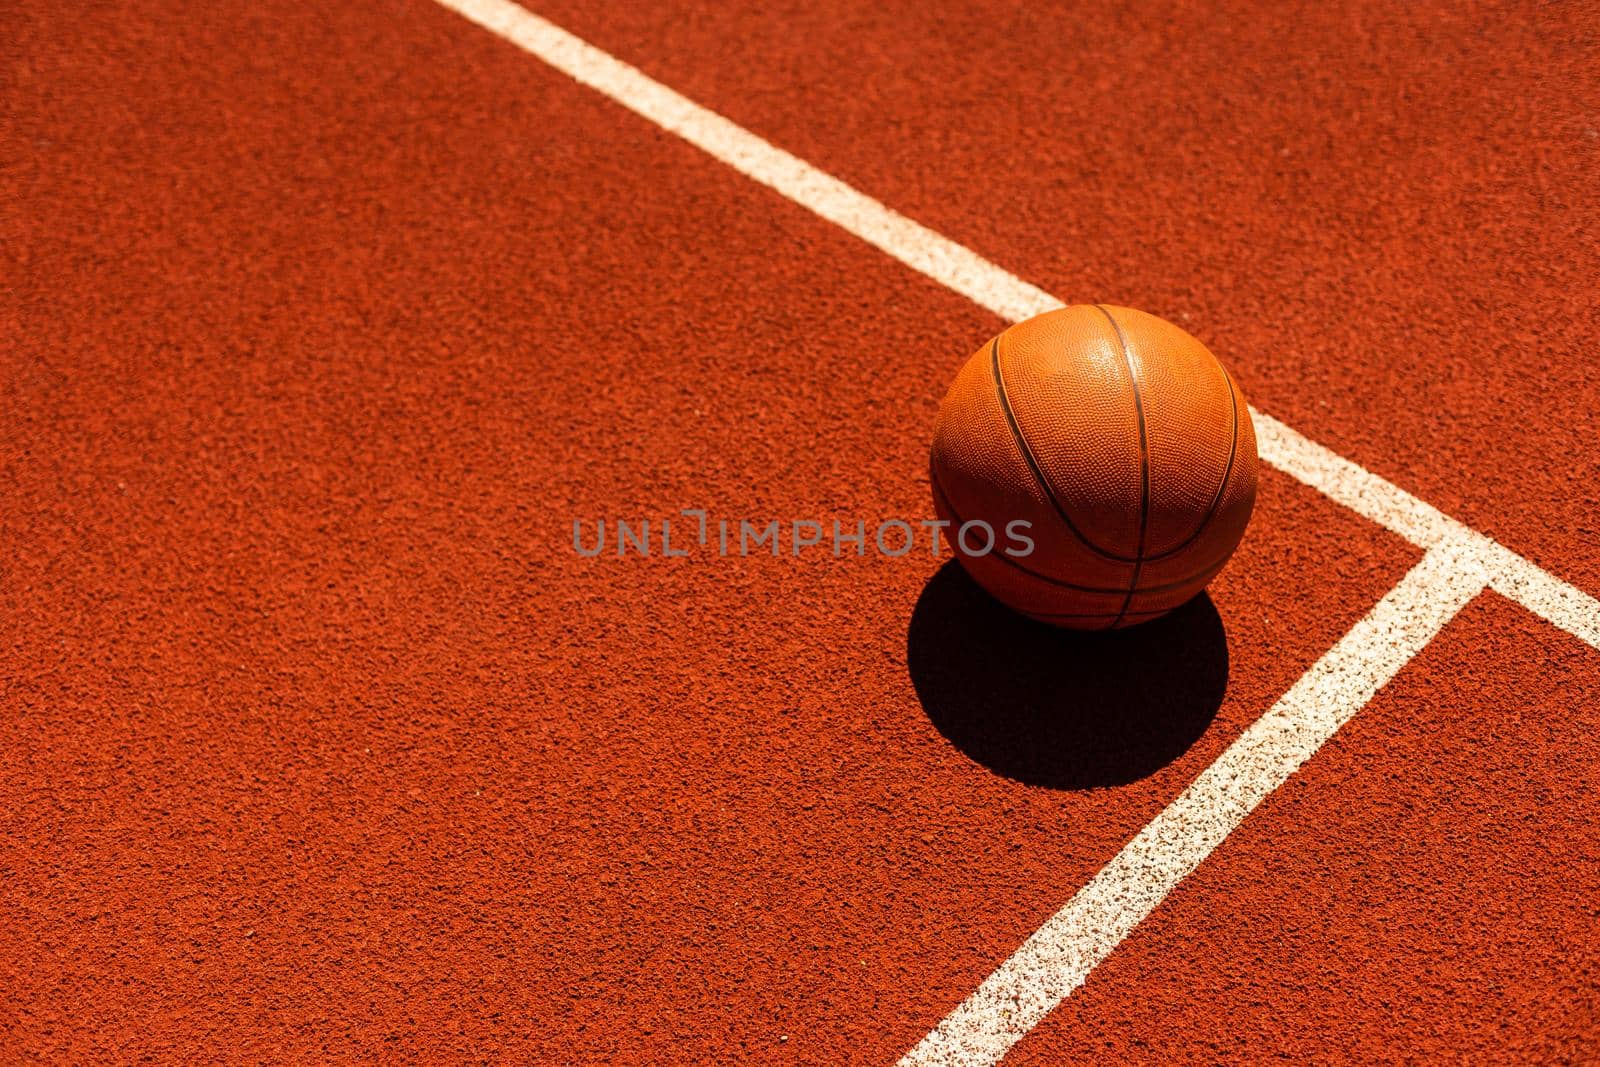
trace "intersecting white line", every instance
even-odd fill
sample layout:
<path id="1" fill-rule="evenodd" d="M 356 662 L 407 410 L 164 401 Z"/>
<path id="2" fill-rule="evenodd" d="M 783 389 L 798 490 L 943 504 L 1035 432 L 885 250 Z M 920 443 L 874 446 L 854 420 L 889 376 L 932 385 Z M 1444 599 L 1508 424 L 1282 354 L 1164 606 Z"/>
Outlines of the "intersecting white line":
<path id="1" fill-rule="evenodd" d="M 910 1053 L 901 1061 L 902 1067 L 994 1063 L 1087 978 L 1089 973 L 1264 800 L 1346 723 L 1484 587 L 1489 579 L 1468 543 L 1446 542 L 1434 548 L 1269 710 L 1249 728 Z"/>
<path id="2" fill-rule="evenodd" d="M 1274 419 L 1252 408 L 1261 459 L 1426 551 L 1423 560 L 1265 714 L 907 1056 L 902 1064 L 991 1064 L 1087 977 L 1090 971 L 1266 797 L 1309 757 L 1486 585 L 1600 650 L 1600 602 L 1497 543 Z M 930 278 L 1012 322 L 1064 305 L 1046 292 L 650 78 L 640 71 L 508 0 L 437 0 L 457 13 Z"/>
<path id="3" fill-rule="evenodd" d="M 1252 408 L 1261 459 L 1414 544 L 1426 549 L 1449 542 L 1471 546 L 1477 561 L 1490 575 L 1490 588 L 1600 650 L 1600 602 L 1400 488 L 1301 435 L 1279 421 Z"/>

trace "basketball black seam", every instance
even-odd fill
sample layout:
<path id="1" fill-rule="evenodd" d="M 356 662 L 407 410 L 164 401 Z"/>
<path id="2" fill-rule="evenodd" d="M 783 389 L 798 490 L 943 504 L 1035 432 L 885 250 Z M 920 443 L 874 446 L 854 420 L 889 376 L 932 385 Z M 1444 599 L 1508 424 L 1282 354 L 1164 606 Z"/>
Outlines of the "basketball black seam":
<path id="1" fill-rule="evenodd" d="M 1108 628 L 1114 628 L 1127 612 L 1137 588 L 1143 567 L 1150 499 L 1148 438 L 1142 403 L 1142 395 L 1126 338 L 1120 325 L 1105 306 L 1097 304 L 1097 308 L 1104 314 L 1112 326 L 1121 349 L 1132 387 L 1140 444 L 1141 476 L 1141 492 L 1138 541 L 1133 573 L 1120 613 Z"/>
<path id="2" fill-rule="evenodd" d="M 990 552 L 989 556 L 1031 577 L 1051 585 L 1075 591 L 1097 594 L 1116 594 L 1124 591 L 1122 587 L 1090 587 L 1064 581 L 1025 566 L 1012 557 L 1000 552 Z M 1184 587 L 1203 577 L 1208 580 L 1222 564 L 1213 564 L 1181 580 L 1146 587 L 1143 591 L 1150 593 L 1164 592 Z M 934 491 L 944 503 L 956 526 L 960 525 L 963 521 L 937 476 L 930 467 L 930 482 Z"/>
<path id="3" fill-rule="evenodd" d="M 1049 501 L 1053 509 L 1074 536 L 1090 550 L 1103 557 L 1124 563 L 1134 562 L 1134 558 L 1117 555 L 1094 543 L 1075 525 L 1058 499 L 1052 487 L 1035 459 L 1015 417 L 1001 373 L 998 355 L 998 345 L 1002 334 L 996 336 L 991 346 L 991 367 L 999 401 L 1004 417 L 1026 465 Z"/>
<path id="4" fill-rule="evenodd" d="M 1193 532 L 1178 545 L 1160 554 L 1147 557 L 1148 561 L 1162 560 L 1175 555 L 1187 548 L 1199 537 L 1219 511 L 1221 503 L 1225 495 L 1232 468 L 1236 460 L 1238 439 L 1238 402 L 1231 378 L 1224 369 L 1224 380 L 1229 390 L 1232 436 L 1229 455 L 1218 488 L 1208 509 Z"/>

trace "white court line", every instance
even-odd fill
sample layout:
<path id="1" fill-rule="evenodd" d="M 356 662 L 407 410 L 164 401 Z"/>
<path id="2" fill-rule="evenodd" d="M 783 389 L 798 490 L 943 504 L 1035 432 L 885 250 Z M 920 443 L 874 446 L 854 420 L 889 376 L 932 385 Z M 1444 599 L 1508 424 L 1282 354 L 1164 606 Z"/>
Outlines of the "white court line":
<path id="1" fill-rule="evenodd" d="M 942 237 L 826 173 L 670 89 L 631 66 L 508 0 L 437 0 L 442 4 L 700 149 L 748 177 L 776 191 L 918 271 L 1008 320 L 1016 321 L 1063 306 L 1060 301 L 947 238 Z"/>
<path id="2" fill-rule="evenodd" d="M 1427 551 L 1422 561 L 1275 705 L 943 1022 L 906 1057 L 905 1064 L 992 1064 L 1066 995 L 1268 795 L 1311 755 L 1486 585 L 1596 648 L 1600 648 L 1600 602 L 1397 487 L 1252 408 L 1261 459 Z M 437 0 L 461 15 L 934 280 L 1012 322 L 1061 306 L 1058 299 L 661 84 L 509 0 Z"/>
<path id="3" fill-rule="evenodd" d="M 1109 863 L 901 1061 L 901 1067 L 994 1063 L 1082 983 L 1093 969 L 1271 793 L 1281 785 L 1486 586 L 1488 578 L 1471 545 L 1447 542 L 1434 548 L 1272 707 L 1113 858 Z"/>

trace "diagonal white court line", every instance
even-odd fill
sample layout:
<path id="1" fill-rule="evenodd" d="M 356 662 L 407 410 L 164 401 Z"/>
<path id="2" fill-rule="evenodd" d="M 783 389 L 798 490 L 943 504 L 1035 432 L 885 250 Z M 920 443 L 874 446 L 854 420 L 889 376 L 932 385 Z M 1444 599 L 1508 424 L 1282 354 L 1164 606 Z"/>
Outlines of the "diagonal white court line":
<path id="1" fill-rule="evenodd" d="M 665 86 L 645 74 L 509 0 L 437 0 L 441 4 L 746 175 L 1003 318 L 1014 322 L 1064 305 L 1055 297 Z M 1600 649 L 1600 603 L 1401 489 L 1306 438 L 1271 417 L 1252 408 L 1262 459 L 1424 549 L 1464 534 L 1478 545 L 1495 590 L 1595 647 Z"/>
<path id="2" fill-rule="evenodd" d="M 902 1064 L 992 1064 L 1089 975 L 1090 971 L 1265 798 L 1309 757 L 1486 585 L 1596 648 L 1600 648 L 1600 602 L 1415 497 L 1253 408 L 1261 459 L 1427 551 L 1422 561 L 1275 705 L 906 1057 Z M 438 0 L 438 2 L 932 279 L 1013 322 L 1063 305 L 1056 298 L 700 105 L 509 0 Z"/>
<path id="3" fill-rule="evenodd" d="M 1272 707 L 1005 962 L 901 1061 L 901 1067 L 994 1063 L 1077 987 L 1105 957 L 1267 797 L 1310 757 L 1453 618 L 1489 581 L 1471 544 L 1447 541 L 1434 548 Z"/>

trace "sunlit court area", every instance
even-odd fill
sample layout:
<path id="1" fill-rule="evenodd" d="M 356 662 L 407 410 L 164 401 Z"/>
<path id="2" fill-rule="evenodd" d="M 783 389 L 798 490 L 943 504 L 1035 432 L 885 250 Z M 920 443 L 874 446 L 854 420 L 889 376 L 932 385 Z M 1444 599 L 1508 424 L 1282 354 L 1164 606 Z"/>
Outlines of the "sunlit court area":
<path id="1" fill-rule="evenodd" d="M 1600 10 L 1582 4 L 932 3 L 454 0 L 73 4 L 21 0 L 0 11 L 4 194 L 0 199 L 0 1046 L 15 1063 L 1033 1064 L 1584 1063 L 1600 1060 L 1600 447 L 1600 194 Z"/>

